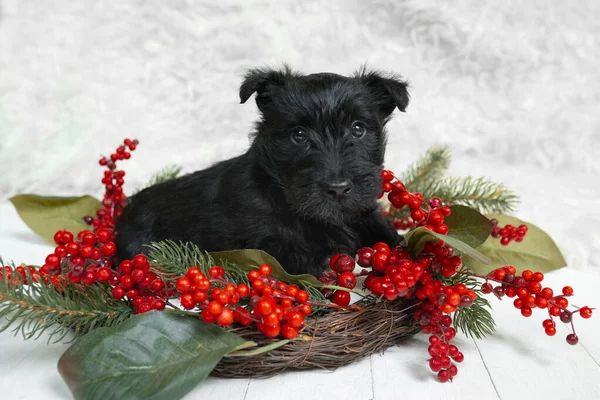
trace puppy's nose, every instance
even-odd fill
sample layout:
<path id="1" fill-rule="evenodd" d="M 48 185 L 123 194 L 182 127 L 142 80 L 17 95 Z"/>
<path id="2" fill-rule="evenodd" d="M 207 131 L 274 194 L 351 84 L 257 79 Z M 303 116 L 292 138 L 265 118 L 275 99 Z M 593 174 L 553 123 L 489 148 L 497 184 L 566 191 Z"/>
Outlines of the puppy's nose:
<path id="1" fill-rule="evenodd" d="M 352 184 L 348 181 L 343 181 L 341 182 L 329 182 L 324 184 L 324 188 L 326 193 L 332 197 L 340 199 L 340 198 L 352 191 Z"/>

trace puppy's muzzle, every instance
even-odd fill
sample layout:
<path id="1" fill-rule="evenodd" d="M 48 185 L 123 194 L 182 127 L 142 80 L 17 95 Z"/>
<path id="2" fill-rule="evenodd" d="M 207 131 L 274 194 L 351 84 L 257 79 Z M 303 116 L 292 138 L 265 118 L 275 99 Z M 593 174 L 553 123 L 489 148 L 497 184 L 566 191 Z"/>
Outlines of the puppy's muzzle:
<path id="1" fill-rule="evenodd" d="M 327 195 L 334 199 L 341 200 L 345 196 L 352 191 L 352 186 L 351 182 L 347 181 L 335 181 L 331 182 L 327 182 L 322 185 L 324 190 Z"/>

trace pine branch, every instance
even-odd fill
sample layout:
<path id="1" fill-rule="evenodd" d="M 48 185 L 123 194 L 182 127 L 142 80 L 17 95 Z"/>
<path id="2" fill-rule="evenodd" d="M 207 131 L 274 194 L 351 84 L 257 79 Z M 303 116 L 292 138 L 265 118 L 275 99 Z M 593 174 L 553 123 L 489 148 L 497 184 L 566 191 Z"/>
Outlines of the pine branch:
<path id="1" fill-rule="evenodd" d="M 146 184 L 139 188 L 140 191 L 151 186 L 169 181 L 174 179 L 178 177 L 181 171 L 181 167 L 174 165 L 167 165 L 152 176 Z"/>
<path id="2" fill-rule="evenodd" d="M 95 328 L 118 325 L 134 314 L 129 304 L 112 298 L 107 286 L 94 285 L 85 287 L 70 285 L 65 285 L 61 293 L 51 283 L 47 284 L 43 281 L 30 285 L 25 285 L 21 282 L 12 280 L 5 274 L 0 280 L 0 333 L 12 327 L 12 331 L 16 333 L 21 332 L 25 339 L 38 338 L 48 330 L 50 336 L 48 340 L 61 341 L 71 330 L 76 335 L 84 334 Z M 28 274 L 28 282 L 32 281 L 32 277 Z"/>
<path id="3" fill-rule="evenodd" d="M 451 152 L 449 148 L 445 146 L 433 146 L 424 155 L 408 167 L 406 171 L 401 175 L 400 179 L 405 185 L 410 192 L 422 192 L 421 188 L 442 178 L 445 174 L 451 160 Z"/>
<path id="4" fill-rule="evenodd" d="M 496 324 L 489 310 L 491 310 L 491 304 L 487 299 L 482 297 L 481 286 L 480 281 L 470 275 L 470 270 L 463 268 L 452 277 L 448 279 L 443 279 L 444 283 L 455 285 L 459 283 L 464 284 L 467 288 L 476 292 L 478 296 L 469 308 L 459 307 L 454 316 L 454 326 L 464 334 L 469 337 L 481 339 L 494 333 Z"/>
<path id="5" fill-rule="evenodd" d="M 148 255 L 151 265 L 155 267 L 159 272 L 167 277 L 166 279 L 172 280 L 184 275 L 191 266 L 198 266 L 204 274 L 208 276 L 208 272 L 210 268 L 216 265 L 210 254 L 202 250 L 196 245 L 190 242 L 181 242 L 177 243 L 170 240 L 152 243 L 149 247 Z M 247 271 L 233 263 L 226 262 L 222 267 L 225 269 L 225 277 L 228 281 L 238 284 L 242 283 L 249 284 L 247 276 Z M 319 289 L 304 284 L 303 287 L 309 293 L 309 297 L 313 300 L 323 302 L 327 301 Z"/>
<path id="6" fill-rule="evenodd" d="M 208 271 L 215 264 L 205 251 L 202 250 L 196 245 L 190 242 L 181 242 L 177 243 L 171 240 L 167 240 L 159 242 L 155 242 L 148 245 L 149 249 L 148 256 L 151 264 L 167 277 L 173 277 L 176 279 L 184 275 L 190 267 L 195 266 L 199 267 L 204 274 L 208 276 Z"/>
<path id="7" fill-rule="evenodd" d="M 452 177 L 437 181 L 431 181 L 425 185 L 421 185 L 421 191 L 425 198 L 440 197 L 445 203 L 452 204 L 461 204 L 475 209 L 483 213 L 495 212 L 502 213 L 511 212 L 515 210 L 519 200 L 517 195 L 511 190 L 507 188 L 502 184 L 493 182 L 486 178 L 481 177 L 477 178 L 469 177 Z"/>

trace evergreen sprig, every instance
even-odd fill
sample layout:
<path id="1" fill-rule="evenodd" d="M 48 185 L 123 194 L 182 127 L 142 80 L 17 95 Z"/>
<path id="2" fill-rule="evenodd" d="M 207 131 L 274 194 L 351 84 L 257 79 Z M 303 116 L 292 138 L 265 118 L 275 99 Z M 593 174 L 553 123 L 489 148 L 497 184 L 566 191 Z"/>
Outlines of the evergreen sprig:
<path id="1" fill-rule="evenodd" d="M 465 285 L 467 288 L 476 292 L 478 296 L 469 308 L 459 307 L 455 313 L 454 318 L 454 326 L 467 336 L 474 338 L 481 339 L 494 333 L 496 324 L 489 310 L 491 310 L 491 304 L 486 298 L 482 297 L 481 284 L 479 280 L 471 275 L 469 270 L 465 268 L 461 268 L 455 275 L 448 279 L 443 279 L 443 283 L 454 285 L 461 283 Z"/>
<path id="2" fill-rule="evenodd" d="M 66 284 L 60 291 L 55 288 L 52 283 L 46 283 L 41 279 L 35 284 L 25 285 L 22 280 L 8 279 L 8 273 L 0 278 L 0 333 L 10 328 L 16 334 L 20 332 L 25 339 L 38 338 L 45 332 L 49 331 L 49 341 L 57 342 L 63 340 L 69 332 L 79 335 L 84 334 L 95 328 L 117 325 L 133 315 L 133 310 L 128 303 L 114 299 L 111 295 L 108 285 L 77 286 Z M 28 282 L 32 282 L 32 276 L 28 273 L 27 278 Z"/>
<path id="3" fill-rule="evenodd" d="M 433 146 L 422 156 L 405 170 L 399 178 L 410 192 L 420 192 L 426 194 L 420 189 L 423 187 L 442 178 L 445 174 L 451 160 L 451 152 L 448 146 Z"/>
<path id="4" fill-rule="evenodd" d="M 446 203 L 451 204 L 461 204 L 475 209 L 483 213 L 506 213 L 515 211 L 517 205 L 519 200 L 517 195 L 511 190 L 502 184 L 493 182 L 486 178 L 481 177 L 477 178 L 471 177 L 450 177 L 437 181 L 431 181 L 425 184 L 420 184 L 420 190 L 426 198 L 439 197 Z"/>
<path id="5" fill-rule="evenodd" d="M 174 165 L 167 165 L 153 175 L 150 179 L 146 184 L 139 188 L 140 191 L 151 186 L 169 181 L 174 179 L 178 177 L 181 171 L 181 167 Z"/>
<path id="6" fill-rule="evenodd" d="M 186 274 L 187 270 L 193 266 L 199 267 L 204 274 L 208 276 L 208 271 L 214 264 L 206 252 L 202 250 L 196 245 L 190 242 L 176 242 L 172 240 L 167 240 L 159 242 L 154 242 L 147 246 L 149 248 L 148 255 L 150 263 L 160 271 L 166 278 L 173 277 L 177 278 Z"/>

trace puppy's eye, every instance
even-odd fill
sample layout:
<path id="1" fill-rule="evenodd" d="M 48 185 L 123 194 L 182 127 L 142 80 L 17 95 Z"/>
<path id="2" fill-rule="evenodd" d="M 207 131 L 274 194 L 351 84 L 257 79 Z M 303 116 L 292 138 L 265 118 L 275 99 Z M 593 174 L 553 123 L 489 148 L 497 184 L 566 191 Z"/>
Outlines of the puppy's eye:
<path id="1" fill-rule="evenodd" d="M 308 137 L 304 129 L 300 128 L 295 128 L 292 132 L 291 137 L 292 141 L 297 144 L 301 144 L 306 142 L 308 139 Z"/>
<path id="2" fill-rule="evenodd" d="M 351 133 L 353 137 L 359 138 L 363 137 L 366 133 L 367 129 L 365 124 L 359 121 L 356 121 L 352 123 L 351 129 Z"/>

